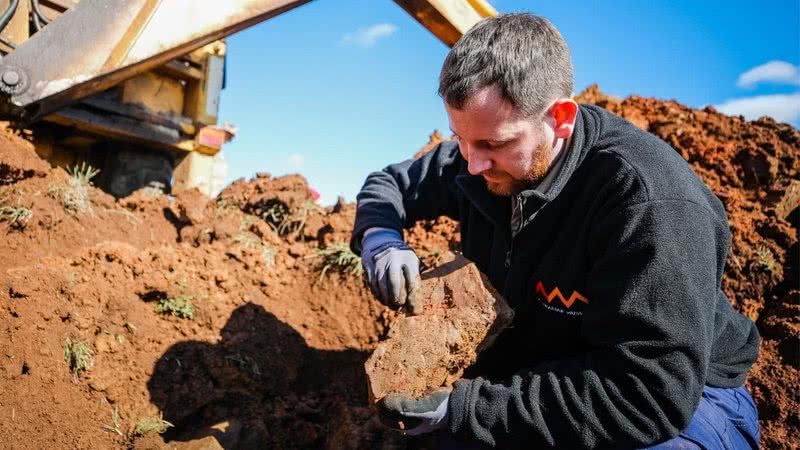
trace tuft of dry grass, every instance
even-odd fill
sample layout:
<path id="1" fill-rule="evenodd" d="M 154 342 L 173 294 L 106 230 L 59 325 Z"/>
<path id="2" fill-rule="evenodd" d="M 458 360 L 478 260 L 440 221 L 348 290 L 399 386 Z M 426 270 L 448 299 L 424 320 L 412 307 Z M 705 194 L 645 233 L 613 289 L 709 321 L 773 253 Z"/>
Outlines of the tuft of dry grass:
<path id="1" fill-rule="evenodd" d="M 64 359 L 70 368 L 71 371 L 76 378 L 80 376 L 80 374 L 92 367 L 94 359 L 94 353 L 90 346 L 85 342 L 76 338 L 68 337 L 64 342 Z"/>
<path id="2" fill-rule="evenodd" d="M 360 257 L 352 252 L 348 244 L 344 242 L 336 242 L 324 248 L 314 250 L 313 257 L 321 258 L 321 263 L 317 266 L 320 271 L 320 279 L 324 278 L 328 271 L 332 270 L 344 275 L 361 276 L 363 270 Z"/>
<path id="3" fill-rule="evenodd" d="M 272 227 L 275 232 L 281 235 L 279 231 L 281 229 L 281 225 L 285 223 L 291 215 L 289 207 L 284 203 L 276 198 L 267 201 L 262 212 L 258 216 Z"/>
<path id="4" fill-rule="evenodd" d="M 2 206 L 0 209 L 0 221 L 8 222 L 11 227 L 20 230 L 24 229 L 33 216 L 31 209 L 21 206 L 12 207 L 10 206 Z"/>
<path id="5" fill-rule="evenodd" d="M 321 211 L 321 208 L 313 201 L 306 201 L 299 207 L 292 210 L 284 203 L 276 198 L 268 201 L 265 208 L 259 216 L 280 236 L 284 236 L 296 232 L 302 235 L 306 222 L 311 214 L 316 211 Z"/>
<path id="6" fill-rule="evenodd" d="M 124 436 L 122 429 L 122 423 L 120 415 L 117 407 L 113 407 L 111 414 L 111 423 L 103 426 L 103 430 L 116 434 L 120 436 Z"/>
<path id="7" fill-rule="evenodd" d="M 307 220 L 311 213 L 320 210 L 320 207 L 313 201 L 306 201 L 298 208 L 291 212 L 279 225 L 277 231 L 280 236 L 286 235 L 295 232 L 302 235 Z"/>
<path id="8" fill-rule="evenodd" d="M 171 297 L 166 299 L 159 300 L 155 307 L 155 311 L 160 314 L 169 315 L 188 320 L 194 319 L 195 309 L 192 296 L 184 295 L 175 297 Z"/>
<path id="9" fill-rule="evenodd" d="M 26 206 L 22 204 L 24 190 L 13 187 L 12 188 L 0 190 L 0 221 L 9 223 L 10 227 L 19 230 L 23 230 L 27 225 L 33 216 L 32 205 Z M 16 201 L 10 199 L 16 195 Z"/>
<path id="10" fill-rule="evenodd" d="M 169 428 L 173 427 L 174 425 L 163 419 L 163 415 L 158 417 L 153 417 L 140 419 L 137 423 L 134 429 L 134 435 L 139 436 L 143 436 L 152 433 L 162 434 Z"/>
<path id="11" fill-rule="evenodd" d="M 783 279 L 783 273 L 782 268 L 778 262 L 777 262 L 773 253 L 767 246 L 761 245 L 755 249 L 756 258 L 753 263 L 754 269 L 765 272 L 773 279 Z"/>
<path id="12" fill-rule="evenodd" d="M 74 166 L 68 172 L 70 177 L 66 186 L 54 186 L 50 188 L 49 193 L 61 201 L 65 209 L 71 212 L 76 213 L 91 212 L 92 210 L 90 195 L 92 185 L 91 181 L 100 171 L 88 165 L 85 162 Z"/>

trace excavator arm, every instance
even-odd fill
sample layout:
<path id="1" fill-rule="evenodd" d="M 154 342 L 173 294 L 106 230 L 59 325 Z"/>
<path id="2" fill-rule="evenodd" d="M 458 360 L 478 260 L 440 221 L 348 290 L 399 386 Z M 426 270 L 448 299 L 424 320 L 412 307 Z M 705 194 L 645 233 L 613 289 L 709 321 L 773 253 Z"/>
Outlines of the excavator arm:
<path id="1" fill-rule="evenodd" d="M 0 117 L 20 123 L 31 123 L 62 108 L 100 92 L 136 75 L 165 64 L 175 58 L 229 35 L 309 2 L 308 0 L 82 0 L 0 60 Z M 485 0 L 394 0 L 404 9 L 446 44 L 451 46 L 470 27 L 483 17 L 497 14 Z"/>

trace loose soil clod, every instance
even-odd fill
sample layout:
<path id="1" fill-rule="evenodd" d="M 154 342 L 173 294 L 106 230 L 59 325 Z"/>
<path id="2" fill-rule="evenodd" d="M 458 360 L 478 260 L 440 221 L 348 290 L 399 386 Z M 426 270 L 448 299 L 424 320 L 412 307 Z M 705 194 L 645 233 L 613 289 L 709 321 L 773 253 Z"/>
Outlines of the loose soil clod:
<path id="1" fill-rule="evenodd" d="M 375 402 L 390 394 L 403 394 L 415 399 L 443 386 L 448 386 L 461 377 L 464 370 L 475 362 L 478 353 L 489 346 L 501 331 L 509 325 L 513 318 L 513 311 L 479 271 L 475 265 L 463 257 L 450 254 L 443 258 L 443 264 L 423 275 L 422 287 L 417 293 L 421 314 L 403 317 L 393 322 L 386 340 L 380 343 L 365 365 L 370 388 L 370 398 Z"/>

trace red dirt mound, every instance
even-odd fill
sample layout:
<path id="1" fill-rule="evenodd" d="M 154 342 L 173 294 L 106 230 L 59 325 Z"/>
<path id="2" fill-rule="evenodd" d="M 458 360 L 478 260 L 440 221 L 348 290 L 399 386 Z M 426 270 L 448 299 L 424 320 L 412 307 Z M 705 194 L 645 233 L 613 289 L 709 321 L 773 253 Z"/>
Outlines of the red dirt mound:
<path id="1" fill-rule="evenodd" d="M 0 447 L 12 448 L 168 448 L 204 431 L 217 422 L 236 423 L 234 436 L 228 436 L 230 448 L 372 448 L 383 445 L 403 447 L 403 439 L 381 426 L 368 406 L 364 363 L 392 316 L 371 297 L 358 275 L 359 261 L 345 246 L 353 223 L 354 205 L 320 208 L 301 176 L 236 181 L 214 202 L 193 190 L 171 198 L 145 189 L 118 201 L 90 186 L 85 186 L 86 208 L 71 210 L 62 194 L 76 185 L 70 175 L 39 160 L 41 176 L 16 179 L 0 188 L 0 197 L 6 204 L 33 212 L 21 225 L 4 215 L 0 222 L 2 261 L 0 265 L 0 356 L 0 391 L 11 393 L 0 400 Z M 1 161 L 17 164 L 16 155 L 30 146 L 11 136 L 7 145 L 0 148 Z M 88 357 L 86 367 L 77 365 L 76 347 L 66 359 L 67 343 L 79 342 Z M 146 425 L 163 419 L 172 424 L 162 436 L 148 431 Z"/>

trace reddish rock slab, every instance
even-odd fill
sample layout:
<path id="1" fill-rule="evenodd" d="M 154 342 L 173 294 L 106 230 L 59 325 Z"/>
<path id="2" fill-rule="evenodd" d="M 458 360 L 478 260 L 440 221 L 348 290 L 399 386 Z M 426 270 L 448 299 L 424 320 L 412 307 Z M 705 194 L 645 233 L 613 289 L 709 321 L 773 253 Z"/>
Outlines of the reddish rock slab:
<path id="1" fill-rule="evenodd" d="M 464 370 L 476 361 L 478 353 L 489 346 L 500 332 L 512 322 L 513 311 L 474 264 L 462 256 L 450 255 L 444 258 L 445 263 L 422 275 L 423 281 L 418 296 L 421 306 L 422 313 L 414 316 L 399 317 L 393 322 L 387 339 L 379 344 L 365 365 L 371 401 L 377 401 L 391 393 L 397 393 L 416 398 L 422 396 L 439 387 L 448 386 L 461 377 Z"/>

